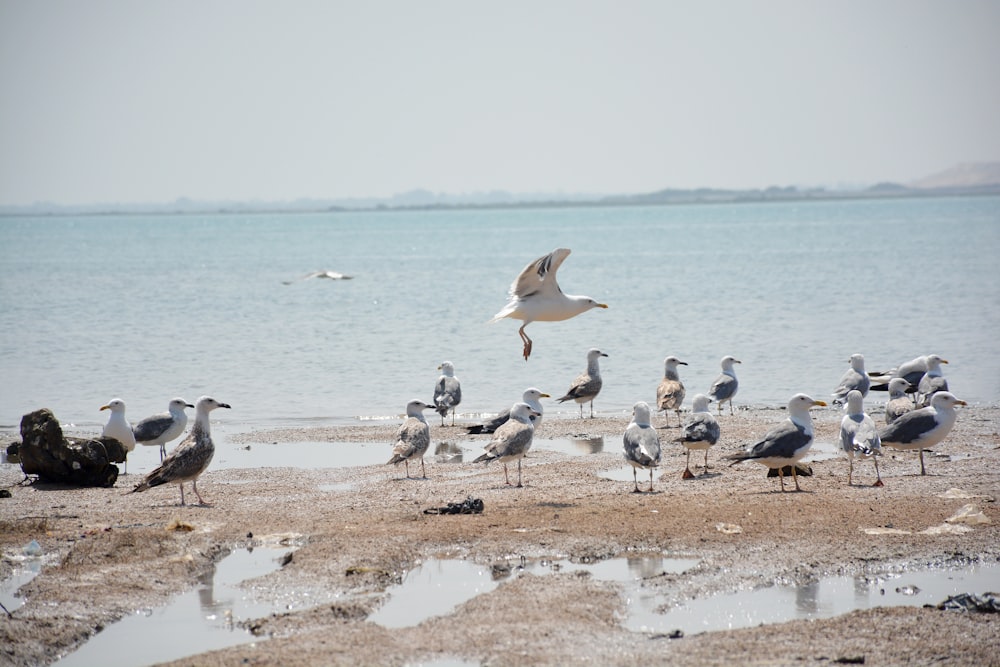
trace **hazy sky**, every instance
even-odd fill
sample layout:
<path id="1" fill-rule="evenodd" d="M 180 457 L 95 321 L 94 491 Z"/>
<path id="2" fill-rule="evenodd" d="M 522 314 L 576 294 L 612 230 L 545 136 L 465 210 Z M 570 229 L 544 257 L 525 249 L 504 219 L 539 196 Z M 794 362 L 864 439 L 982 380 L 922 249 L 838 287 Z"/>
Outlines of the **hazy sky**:
<path id="1" fill-rule="evenodd" d="M 187 198 L 275 200 L 383 196 L 418 188 L 454 194 L 474 191 L 630 193 L 673 187 L 749 187 L 909 181 L 966 161 L 1000 160 L 1000 4 L 997 0 L 551 1 L 204 1 L 0 0 L 0 204 L 154 202 Z"/>

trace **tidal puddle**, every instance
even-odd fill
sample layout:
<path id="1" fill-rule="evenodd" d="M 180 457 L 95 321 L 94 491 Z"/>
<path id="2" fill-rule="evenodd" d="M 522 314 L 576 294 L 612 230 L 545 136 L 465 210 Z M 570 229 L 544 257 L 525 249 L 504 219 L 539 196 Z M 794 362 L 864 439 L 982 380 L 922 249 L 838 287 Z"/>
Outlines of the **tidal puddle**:
<path id="1" fill-rule="evenodd" d="M 598 473 L 597 477 L 614 481 L 625 482 L 633 482 L 633 468 L 624 463 L 622 467 Z M 641 489 L 646 490 L 649 484 L 649 471 L 643 470 L 637 470 L 636 474 Z M 662 476 L 665 471 L 662 466 L 653 470 L 654 490 L 656 490 L 655 482 Z M 680 478 L 680 471 L 678 471 L 676 476 Z"/>
<path id="2" fill-rule="evenodd" d="M 596 437 L 586 437 L 567 439 L 545 439 L 533 438 L 532 448 L 553 451 L 573 456 L 584 456 L 604 452 L 605 440 L 603 436 Z"/>
<path id="3" fill-rule="evenodd" d="M 660 575 L 664 573 L 680 573 L 696 565 L 699 559 L 650 557 L 619 558 L 585 563 L 573 562 L 567 559 L 553 560 L 526 560 L 485 565 L 463 560 L 446 560 L 430 559 L 406 574 L 401 584 L 390 589 L 388 601 L 368 619 L 387 628 L 413 627 L 426 619 L 451 613 L 457 606 L 481 594 L 493 591 L 507 579 L 528 571 L 534 575 L 584 571 L 603 581 L 628 582 Z"/>
<path id="4" fill-rule="evenodd" d="M 148 665 L 170 661 L 204 652 L 255 641 L 254 637 L 238 625 L 240 621 L 266 616 L 278 610 L 272 604 L 256 601 L 253 588 L 239 587 L 240 582 L 272 572 L 280 567 L 279 558 L 293 549 L 284 548 L 259 547 L 252 549 L 237 549 L 217 564 L 214 574 L 192 591 L 181 594 L 165 607 L 141 610 L 115 623 L 90 639 L 77 650 L 54 663 L 62 667 L 101 665 L 105 667 Z"/>
<path id="5" fill-rule="evenodd" d="M 952 595 L 966 592 L 981 593 L 1000 590 L 1000 564 L 972 565 L 960 570 L 930 570 L 877 576 L 829 577 L 802 586 L 776 586 L 755 590 L 688 601 L 663 613 L 656 611 L 664 605 L 664 598 L 640 587 L 626 591 L 628 615 L 625 626 L 632 631 L 666 633 L 679 629 L 686 634 L 732 629 L 803 619 L 831 618 L 857 610 L 877 607 L 937 605 Z"/>
<path id="6" fill-rule="evenodd" d="M 20 593 L 20 589 L 38 575 L 45 563 L 58 557 L 54 554 L 48 555 L 44 554 L 42 547 L 36 540 L 32 540 L 16 553 L 4 553 L 4 558 L 10 562 L 16 563 L 10 576 L 0 582 L 0 603 L 9 613 L 20 608 L 26 602 Z"/>

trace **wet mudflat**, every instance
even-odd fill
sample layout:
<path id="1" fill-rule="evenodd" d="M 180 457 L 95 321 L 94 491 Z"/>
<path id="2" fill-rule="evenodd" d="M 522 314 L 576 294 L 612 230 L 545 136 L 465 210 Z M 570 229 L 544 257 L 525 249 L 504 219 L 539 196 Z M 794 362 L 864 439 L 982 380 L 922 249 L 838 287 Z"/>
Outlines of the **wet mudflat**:
<path id="1" fill-rule="evenodd" d="M 547 420 L 523 466 L 525 488 L 507 488 L 500 465 L 470 464 L 487 437 L 466 438 L 464 429 L 432 427 L 432 442 L 449 445 L 427 460 L 427 479 L 406 479 L 402 469 L 385 466 L 396 424 L 244 434 L 222 443 L 222 464 L 209 470 L 198 487 L 213 507 L 178 507 L 177 488 L 159 488 L 143 494 L 127 494 L 137 475 L 122 478 L 115 489 L 67 489 L 17 484 L 22 475 L 15 466 L 0 466 L 0 484 L 13 496 L 0 500 L 0 582 L 24 575 L 28 561 L 17 557 L 35 539 L 41 551 L 37 576 L 3 589 L 13 615 L 0 620 L 0 664 L 49 664 L 97 650 L 102 633 L 113 643 L 117 622 L 138 618 L 149 622 L 189 594 L 196 597 L 254 539 L 294 539 L 289 562 L 227 580 L 221 606 L 211 610 L 195 602 L 192 617 L 211 631 L 239 638 L 227 648 L 178 639 L 157 661 L 196 665 L 275 664 L 631 664 L 643 660 L 686 664 L 828 664 L 864 656 L 867 664 L 987 664 L 997 656 L 998 616 L 925 609 L 951 585 L 981 593 L 999 587 L 1000 513 L 994 500 L 1000 490 L 1000 409 L 963 409 L 955 431 L 935 455 L 925 455 L 930 475 L 920 477 L 916 454 L 887 452 L 881 462 L 884 488 L 866 486 L 875 479 L 869 463 L 855 465 L 855 486 L 847 486 L 847 460 L 829 455 L 840 413 L 825 411 L 815 415 L 820 456 L 812 460 L 813 476 L 799 479 L 804 493 L 779 493 L 778 481 L 750 463 L 730 468 L 719 461 L 784 416 L 781 410 L 742 411 L 722 417 L 723 442 L 709 453 L 709 473 L 688 481 L 681 480 L 684 454 L 667 444 L 677 429 L 659 429 L 667 453 L 651 494 L 632 494 L 631 469 L 620 458 L 621 433 L 628 419 Z M 424 510 L 474 496 L 484 500 L 482 514 L 425 515 Z M 741 607 L 791 610 L 791 614 L 733 620 Z M 226 606 L 250 595 L 255 606 L 245 613 Z M 307 453 L 322 451 L 329 463 L 311 463 Z M 411 603 L 399 602 L 424 578 Z M 222 619 L 214 631 L 206 616 Z M 440 610 L 429 601 L 448 597 Z"/>

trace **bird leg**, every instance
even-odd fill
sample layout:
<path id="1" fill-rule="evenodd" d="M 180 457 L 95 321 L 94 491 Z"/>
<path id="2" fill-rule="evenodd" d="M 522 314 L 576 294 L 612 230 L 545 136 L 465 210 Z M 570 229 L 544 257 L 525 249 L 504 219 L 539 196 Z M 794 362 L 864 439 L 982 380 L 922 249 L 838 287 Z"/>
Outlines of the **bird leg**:
<path id="1" fill-rule="evenodd" d="M 526 362 L 531 354 L 532 348 L 532 342 L 525 332 L 525 328 L 527 324 L 527 322 L 519 328 L 519 334 L 522 340 L 524 345 L 523 350 L 523 356 Z"/>
<path id="2" fill-rule="evenodd" d="M 708 469 L 708 465 L 707 461 L 708 457 L 708 450 L 706 447 L 705 451 L 704 460 L 704 466 L 705 474 L 707 474 Z"/>
<path id="3" fill-rule="evenodd" d="M 682 479 L 690 479 L 694 477 L 693 473 L 690 470 L 690 448 L 687 452 L 687 456 L 686 469 L 682 475 Z"/>
<path id="4" fill-rule="evenodd" d="M 505 476 L 505 482 L 509 487 L 511 484 L 509 480 L 507 467 L 506 463 L 503 463 L 504 472 Z"/>
<path id="5" fill-rule="evenodd" d="M 652 493 L 653 491 L 653 471 L 651 467 L 650 470 L 650 483 L 649 492 Z"/>
<path id="6" fill-rule="evenodd" d="M 410 477 L 408 470 L 408 459 L 404 459 L 404 465 L 406 473 L 406 478 L 409 479 Z"/>
<path id="7" fill-rule="evenodd" d="M 922 447 L 919 451 L 919 455 L 921 467 L 921 476 L 926 475 L 926 474 L 923 455 L 923 450 Z"/>
<path id="8" fill-rule="evenodd" d="M 518 462 L 518 481 L 517 488 L 522 488 L 521 473 L 521 461 L 522 461 L 519 457 Z"/>
<path id="9" fill-rule="evenodd" d="M 166 454 L 165 447 L 165 443 L 164 443 L 160 445 L 160 455 L 161 463 L 162 463 L 164 459 Z"/>
<path id="10" fill-rule="evenodd" d="M 878 487 L 883 487 L 884 485 L 880 477 L 880 474 L 878 469 L 877 458 L 873 457 L 873 461 L 875 466 L 876 471 L 877 479 L 873 486 Z"/>
<path id="11" fill-rule="evenodd" d="M 800 493 L 801 489 L 797 481 L 797 467 L 794 463 L 792 466 L 793 478 L 795 483 L 796 491 Z"/>
<path id="12" fill-rule="evenodd" d="M 640 493 L 640 490 L 637 483 L 637 470 L 634 466 L 633 469 L 634 485 L 634 489 L 633 493 Z"/>
<path id="13" fill-rule="evenodd" d="M 783 494 L 785 490 L 785 489 L 783 481 L 783 468 L 779 466 L 778 468 L 779 482 L 780 480 L 781 490 Z"/>
<path id="14" fill-rule="evenodd" d="M 180 489 L 181 499 L 180 505 L 183 506 L 185 505 L 184 490 L 182 482 L 181 484 L 179 484 Z"/>
<path id="15" fill-rule="evenodd" d="M 592 419 L 595 418 L 593 407 L 593 400 L 591 400 L 590 403 L 590 416 Z M 581 407 L 582 409 L 582 405 L 581 403 Z"/>
<path id="16" fill-rule="evenodd" d="M 196 480 L 192 480 L 192 486 L 200 505 L 205 506 L 209 506 L 210 504 L 202 499 L 197 489 Z"/>
<path id="17" fill-rule="evenodd" d="M 852 478 L 853 470 L 853 458 L 849 456 L 849 486 L 853 486 Z"/>
<path id="18" fill-rule="evenodd" d="M 425 465 L 423 457 L 421 457 L 421 465 L 422 475 L 423 479 L 426 479 Z"/>

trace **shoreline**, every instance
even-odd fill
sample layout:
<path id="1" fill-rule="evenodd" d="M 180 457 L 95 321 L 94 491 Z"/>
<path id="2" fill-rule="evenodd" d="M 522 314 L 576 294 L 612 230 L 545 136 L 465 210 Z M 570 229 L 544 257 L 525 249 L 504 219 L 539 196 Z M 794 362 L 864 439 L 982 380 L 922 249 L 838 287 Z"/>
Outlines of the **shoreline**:
<path id="1" fill-rule="evenodd" d="M 887 450 L 880 463 L 885 488 L 869 487 L 874 472 L 869 461 L 855 464 L 855 486 L 848 486 L 846 456 L 813 462 L 813 476 L 799 480 L 804 492 L 782 494 L 762 466 L 746 463 L 730 468 L 719 459 L 758 438 L 787 412 L 776 408 L 723 411 L 721 443 L 709 451 L 710 476 L 681 481 L 685 456 L 659 414 L 653 418 L 666 453 L 652 494 L 633 494 L 631 483 L 601 477 L 607 470 L 627 468 L 619 453 L 627 416 L 580 419 L 545 416 L 538 438 L 604 437 L 602 452 L 575 456 L 534 448 L 523 464 L 525 489 L 506 488 L 500 465 L 427 463 L 427 479 L 405 479 L 402 469 L 383 465 L 335 468 L 209 468 L 198 487 L 212 507 L 179 507 L 176 487 L 128 494 L 138 475 L 126 475 L 111 489 L 70 489 L 41 484 L 20 485 L 20 466 L 0 465 L 0 487 L 10 489 L 13 497 L 0 500 L 0 576 L 7 578 L 15 565 L 10 556 L 34 538 L 51 560 L 22 590 L 28 601 L 0 625 L 9 665 L 48 664 L 95 632 L 140 607 L 158 607 L 192 586 L 230 550 L 253 539 L 292 535 L 299 546 L 289 564 L 254 581 L 276 598 L 291 591 L 321 591 L 337 600 L 253 620 L 263 641 L 180 659 L 173 665 L 302 664 L 395 664 L 449 658 L 488 664 L 633 664 L 641 660 L 702 664 L 820 664 L 861 655 L 873 664 L 989 664 L 995 660 L 1000 621 L 995 614 L 961 614 L 930 609 L 881 607 L 815 621 L 795 621 L 670 639 L 623 629 L 621 586 L 571 574 L 520 577 L 412 628 L 390 631 L 368 620 L 396 576 L 431 558 L 456 558 L 481 563 L 561 556 L 583 562 L 644 553 L 697 556 L 701 564 L 682 576 L 656 577 L 642 585 L 676 602 L 784 583 L 804 584 L 828 575 L 864 575 L 951 564 L 1000 562 L 1000 407 L 961 408 L 955 429 L 927 460 L 928 476 L 920 477 L 916 453 Z M 384 442 L 387 460 L 398 422 L 214 434 L 228 444 Z M 962 531 L 925 534 L 971 502 L 991 521 Z M 430 418 L 432 443 L 455 441 L 472 448 L 490 441 Z M 486 509 L 479 515 L 428 516 L 422 511 L 471 496 L 481 497 Z M 817 441 L 834 442 L 842 411 L 832 408 L 813 410 Z M 167 529 L 175 519 L 192 526 L 189 532 Z M 722 533 L 718 524 L 740 525 L 740 533 Z M 960 489 L 973 498 L 948 497 L 949 489 Z M 881 407 L 871 415 L 882 425 Z"/>

